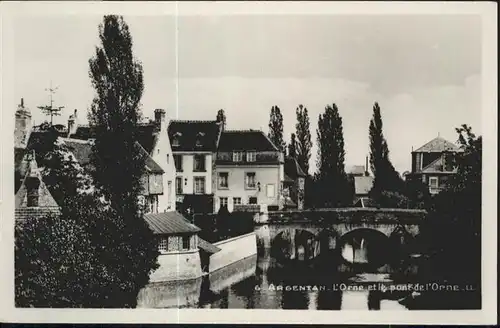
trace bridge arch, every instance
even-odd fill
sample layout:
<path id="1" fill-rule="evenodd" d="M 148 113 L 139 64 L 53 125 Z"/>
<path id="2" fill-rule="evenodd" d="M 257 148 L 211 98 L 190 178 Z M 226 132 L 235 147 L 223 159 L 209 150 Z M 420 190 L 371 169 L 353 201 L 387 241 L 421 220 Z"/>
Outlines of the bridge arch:
<path id="1" fill-rule="evenodd" d="M 345 233 L 339 238 L 338 245 L 341 261 L 348 266 L 352 268 L 367 271 L 375 270 L 391 262 L 392 258 L 391 251 L 392 251 L 389 237 L 383 232 L 377 229 L 365 228 L 356 228 Z"/>
<path id="2" fill-rule="evenodd" d="M 307 261 L 316 257 L 319 252 L 319 246 L 316 234 L 317 230 L 291 226 L 280 230 L 271 241 L 271 256 L 280 261 L 294 260 Z"/>

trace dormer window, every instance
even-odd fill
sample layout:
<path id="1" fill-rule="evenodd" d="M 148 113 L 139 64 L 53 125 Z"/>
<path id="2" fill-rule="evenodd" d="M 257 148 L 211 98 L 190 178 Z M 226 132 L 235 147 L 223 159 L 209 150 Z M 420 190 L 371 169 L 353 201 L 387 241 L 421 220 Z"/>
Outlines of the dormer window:
<path id="1" fill-rule="evenodd" d="M 197 135 L 196 140 L 196 147 L 200 147 L 204 144 L 202 144 L 202 139 L 205 135 L 205 133 L 201 132 L 200 131 Z"/>
<path id="2" fill-rule="evenodd" d="M 243 152 L 233 152 L 233 162 L 241 162 L 243 157 Z"/>
<path id="3" fill-rule="evenodd" d="M 248 151 L 246 154 L 246 161 L 249 162 L 255 162 L 256 160 L 256 152 L 254 151 Z"/>
<path id="4" fill-rule="evenodd" d="M 179 139 L 182 135 L 182 134 L 178 132 L 174 134 L 172 142 L 172 146 L 178 147 L 180 145 L 179 140 Z"/>

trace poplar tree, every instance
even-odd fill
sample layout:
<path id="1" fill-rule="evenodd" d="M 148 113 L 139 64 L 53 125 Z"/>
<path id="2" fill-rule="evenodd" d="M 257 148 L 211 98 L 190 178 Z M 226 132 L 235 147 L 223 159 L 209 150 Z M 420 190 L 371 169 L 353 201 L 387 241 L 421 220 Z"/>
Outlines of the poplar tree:
<path id="1" fill-rule="evenodd" d="M 344 164 L 345 156 L 342 120 L 340 116 L 336 104 L 326 106 L 324 113 L 319 115 L 318 122 L 317 135 L 318 151 L 316 183 L 316 197 L 321 200 L 321 206 L 333 207 L 346 206 L 352 201 L 352 197 L 349 186 Z"/>
<path id="2" fill-rule="evenodd" d="M 297 148 L 296 137 L 295 133 L 292 133 L 290 142 L 288 146 L 288 156 L 292 158 L 296 158 L 297 156 Z"/>
<path id="3" fill-rule="evenodd" d="M 141 179 L 145 170 L 145 158 L 141 156 L 136 145 L 138 138 L 138 126 L 141 120 L 140 103 L 144 88 L 142 64 L 134 57 L 132 50 L 132 38 L 128 26 L 121 16 L 110 15 L 105 17 L 99 28 L 100 45 L 96 47 L 94 56 L 89 60 L 89 74 L 95 93 L 88 119 L 97 132 L 91 160 L 94 168 L 93 173 L 95 184 L 104 197 L 105 201 L 110 204 L 111 214 L 100 227 L 100 234 L 95 242 L 100 243 L 102 260 L 108 262 L 109 285 L 105 287 L 109 290 L 106 307 L 135 307 L 137 294 L 149 281 L 149 273 L 157 267 L 157 243 L 152 232 L 144 220 L 138 200 L 142 190 Z"/>
<path id="4" fill-rule="evenodd" d="M 283 117 L 280 108 L 277 106 L 272 106 L 270 114 L 269 127 L 269 131 L 268 135 L 269 139 L 273 142 L 280 151 L 284 153 L 285 151 L 286 145 L 284 141 L 283 130 Z"/>
<path id="5" fill-rule="evenodd" d="M 312 142 L 310 130 L 310 124 L 309 119 L 308 112 L 307 108 L 302 105 L 299 105 L 296 110 L 296 116 L 297 120 L 296 124 L 297 150 L 297 159 L 299 164 L 307 175 L 309 171 L 309 163 L 311 155 Z"/>
<path id="6" fill-rule="evenodd" d="M 389 151 L 387 142 L 383 134 L 383 125 L 380 108 L 376 101 L 373 107 L 373 115 L 369 127 L 370 151 L 370 167 L 374 177 L 374 182 L 371 193 L 375 198 L 383 192 L 401 192 L 403 188 L 403 182 L 397 171 L 395 169 L 389 158 Z"/>

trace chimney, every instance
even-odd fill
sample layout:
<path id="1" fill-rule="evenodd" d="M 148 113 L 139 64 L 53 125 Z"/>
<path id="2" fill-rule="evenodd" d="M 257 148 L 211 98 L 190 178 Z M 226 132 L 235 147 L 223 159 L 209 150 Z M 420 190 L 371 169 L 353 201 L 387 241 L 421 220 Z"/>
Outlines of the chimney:
<path id="1" fill-rule="evenodd" d="M 14 139 L 16 148 L 25 148 L 27 144 L 32 127 L 31 114 L 29 109 L 24 107 L 24 99 L 21 97 L 21 101 L 15 113 L 15 122 Z"/>
<path id="2" fill-rule="evenodd" d="M 166 117 L 166 111 L 163 109 L 155 109 L 154 116 L 155 114 L 155 122 L 160 128 L 160 130 L 161 132 L 166 131 L 167 126 Z"/>
<path id="3" fill-rule="evenodd" d="M 78 127 L 77 116 L 77 109 L 74 109 L 74 114 L 70 115 L 68 121 L 68 137 L 69 137 L 74 134 L 75 134 Z"/>
<path id="4" fill-rule="evenodd" d="M 368 156 L 366 156 L 365 167 L 365 175 L 368 176 L 369 176 L 369 168 L 368 164 L 369 164 Z"/>

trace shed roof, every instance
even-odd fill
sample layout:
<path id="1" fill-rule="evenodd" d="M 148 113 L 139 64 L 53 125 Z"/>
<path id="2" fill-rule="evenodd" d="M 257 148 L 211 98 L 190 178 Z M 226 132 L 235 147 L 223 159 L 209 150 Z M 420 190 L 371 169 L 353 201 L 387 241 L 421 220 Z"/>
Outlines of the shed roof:
<path id="1" fill-rule="evenodd" d="M 148 225 L 154 234 L 174 234 L 189 233 L 193 234 L 201 230 L 200 228 L 189 222 L 187 220 L 183 215 L 178 212 L 174 211 L 168 211 L 170 212 L 157 213 L 153 213 L 144 215 L 144 219 L 145 219 Z"/>
<path id="2" fill-rule="evenodd" d="M 222 249 L 218 247 L 201 238 L 198 237 L 198 247 L 207 252 L 213 254 L 218 252 Z"/>

